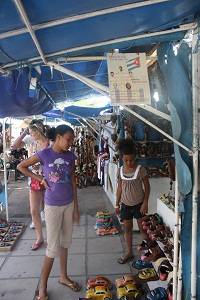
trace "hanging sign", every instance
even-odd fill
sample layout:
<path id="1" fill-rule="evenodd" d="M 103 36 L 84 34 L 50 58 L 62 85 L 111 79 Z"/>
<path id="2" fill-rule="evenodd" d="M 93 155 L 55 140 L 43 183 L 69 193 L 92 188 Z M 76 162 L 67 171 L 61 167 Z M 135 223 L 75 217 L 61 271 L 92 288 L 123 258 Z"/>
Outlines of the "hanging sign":
<path id="1" fill-rule="evenodd" d="M 124 54 L 120 53 L 108 53 L 107 56 L 108 73 L 109 81 L 110 96 L 112 105 L 122 105 L 145 104 L 151 104 L 151 99 L 150 92 L 148 75 L 146 63 L 146 53 L 128 53 Z"/>

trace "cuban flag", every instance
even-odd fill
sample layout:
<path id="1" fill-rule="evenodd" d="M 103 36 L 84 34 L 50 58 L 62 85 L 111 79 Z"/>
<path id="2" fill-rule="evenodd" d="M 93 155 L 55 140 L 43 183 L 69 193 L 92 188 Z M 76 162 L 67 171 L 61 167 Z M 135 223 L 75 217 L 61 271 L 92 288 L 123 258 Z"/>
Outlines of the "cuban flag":
<path id="1" fill-rule="evenodd" d="M 126 61 L 127 68 L 129 72 L 135 69 L 136 68 L 140 67 L 140 58 L 139 56 L 137 57 Z"/>

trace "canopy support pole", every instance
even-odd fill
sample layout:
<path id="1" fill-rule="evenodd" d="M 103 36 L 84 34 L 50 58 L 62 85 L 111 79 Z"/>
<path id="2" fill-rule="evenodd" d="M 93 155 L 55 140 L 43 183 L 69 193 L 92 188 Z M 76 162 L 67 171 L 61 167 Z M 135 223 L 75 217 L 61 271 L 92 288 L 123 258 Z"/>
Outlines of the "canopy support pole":
<path id="1" fill-rule="evenodd" d="M 177 295 L 177 300 L 182 300 L 182 250 L 180 245 L 179 256 L 179 263 L 178 276 L 178 280 Z"/>
<path id="2" fill-rule="evenodd" d="M 47 65 L 54 68 L 55 69 L 61 72 L 79 80 L 100 93 L 104 95 L 104 96 L 109 94 L 109 87 L 105 86 L 90 79 L 73 71 L 66 68 L 60 65 L 53 62 L 49 62 Z"/>
<path id="3" fill-rule="evenodd" d="M 171 1 L 169 0 L 147 0 L 145 1 L 144 1 L 116 6 L 99 10 L 94 11 L 81 14 L 62 18 L 55 20 L 42 23 L 33 25 L 32 27 L 34 31 L 52 27 L 61 25 L 78 21 L 88 19 L 94 17 L 110 14 L 111 14 L 123 11 L 151 5 Z M 11 30 L 13 31 L 4 32 L 0 35 L 0 39 L 6 38 L 23 34 L 27 32 L 27 28 L 20 28 L 22 29 Z"/>
<path id="4" fill-rule="evenodd" d="M 158 110 L 151 106 L 146 104 L 133 104 L 145 110 L 150 112 L 171 122 L 171 116 Z"/>
<path id="5" fill-rule="evenodd" d="M 6 214 L 6 218 L 7 222 L 9 220 L 8 205 L 8 191 L 7 180 L 7 176 L 6 159 L 6 120 L 4 117 L 3 122 L 3 129 L 2 127 L 3 131 L 3 157 L 4 173 L 4 181 L 5 197 Z"/>
<path id="6" fill-rule="evenodd" d="M 192 154 L 192 150 L 187 147 L 168 134 L 158 127 L 149 121 L 132 110 L 126 106 L 123 106 L 124 109 L 130 113 L 135 116 L 139 119 L 161 133 L 163 135 L 172 141 L 176 144 L 181 147 L 190 154 Z"/>
<path id="7" fill-rule="evenodd" d="M 181 32 L 185 32 L 194 28 L 196 24 L 192 23 L 188 23 L 190 24 L 181 25 L 177 28 L 155 32 L 147 33 L 144 34 L 118 38 L 116 39 L 99 42 L 93 44 L 89 44 L 72 48 L 69 48 L 59 51 L 48 54 L 45 55 L 46 59 L 69 54 L 79 51 L 96 48 L 97 47 L 101 47 L 103 46 L 117 44 L 117 43 L 130 42 L 136 40 L 138 40 L 151 37 L 162 36 L 172 33 Z M 38 56 L 26 60 L 23 65 L 27 65 L 36 63 L 40 63 L 42 57 Z M 9 63 L 1 67 L 3 70 L 11 67 L 18 66 L 19 62 L 17 61 L 15 62 Z"/>
<path id="8" fill-rule="evenodd" d="M 42 49 L 35 34 L 34 30 L 33 30 L 27 14 L 20 0 L 14 0 L 15 6 L 16 4 L 17 9 L 21 16 L 23 21 L 26 26 L 27 29 L 30 34 L 33 41 L 42 59 L 45 64 L 47 62 L 42 50 Z"/>
<path id="9" fill-rule="evenodd" d="M 191 299 L 196 300 L 197 298 L 196 294 L 197 286 L 197 229 L 198 207 L 198 162 L 199 148 L 198 125 L 198 106 L 200 102 L 200 97 L 198 87 L 200 80 L 200 52 L 198 38 L 198 27 L 193 31 L 192 52 L 192 80 L 193 102 L 193 180 L 192 203 L 192 234 L 191 257 Z"/>
<path id="10" fill-rule="evenodd" d="M 175 220 L 174 238 L 174 251 L 173 270 L 173 300 L 177 300 L 177 288 L 178 280 L 177 282 L 178 266 L 178 262 L 179 244 L 179 231 L 180 227 L 179 220 L 179 208 L 178 210 L 179 202 L 179 196 L 178 183 L 178 179 L 177 172 L 176 170 L 175 185 Z"/>

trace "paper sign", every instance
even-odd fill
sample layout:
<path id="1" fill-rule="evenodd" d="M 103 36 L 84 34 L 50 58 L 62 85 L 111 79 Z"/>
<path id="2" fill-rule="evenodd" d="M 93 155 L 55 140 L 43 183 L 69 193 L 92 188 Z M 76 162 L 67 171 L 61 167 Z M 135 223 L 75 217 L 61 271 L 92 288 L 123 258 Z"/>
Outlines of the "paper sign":
<path id="1" fill-rule="evenodd" d="M 148 75 L 146 63 L 146 53 L 128 53 L 124 54 L 116 53 L 111 54 L 109 53 L 107 56 L 109 84 L 111 103 L 113 105 L 121 105 L 146 104 L 151 104 L 151 99 L 150 92 Z"/>

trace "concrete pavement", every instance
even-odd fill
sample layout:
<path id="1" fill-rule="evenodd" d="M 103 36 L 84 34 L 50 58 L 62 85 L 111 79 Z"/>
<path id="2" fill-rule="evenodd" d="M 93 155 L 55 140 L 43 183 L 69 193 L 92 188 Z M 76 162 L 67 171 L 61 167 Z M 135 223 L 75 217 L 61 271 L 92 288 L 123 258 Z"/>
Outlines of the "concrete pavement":
<path id="1" fill-rule="evenodd" d="M 117 258 L 123 254 L 124 243 L 122 235 L 105 237 L 97 237 L 94 230 L 95 219 L 95 215 L 98 210 L 106 209 L 113 211 L 112 205 L 101 187 L 91 187 L 77 191 L 80 205 L 81 219 L 80 224 L 74 226 L 73 239 L 72 245 L 69 254 L 68 273 L 73 279 L 78 281 L 83 287 L 80 293 L 73 293 L 69 288 L 62 286 L 58 283 L 59 273 L 59 263 L 58 259 L 55 260 L 52 272 L 49 280 L 48 289 L 49 300 L 76 300 L 80 297 L 85 295 L 85 287 L 87 278 L 100 274 L 105 275 L 113 281 L 125 273 L 132 271 L 130 264 L 121 265 L 117 263 Z M 11 253 L 0 253 L 0 299 L 5 300 L 33 300 L 39 281 L 42 263 L 45 251 L 45 246 L 37 251 L 31 251 L 30 248 L 34 241 L 34 230 L 29 228 L 30 218 L 28 215 L 28 190 L 25 183 L 20 183 L 18 189 L 13 189 L 9 191 L 10 215 L 15 218 L 26 223 L 27 227 L 14 249 Z M 135 237 L 133 243 L 135 248 L 141 239 L 139 235 L 134 233 Z"/>

